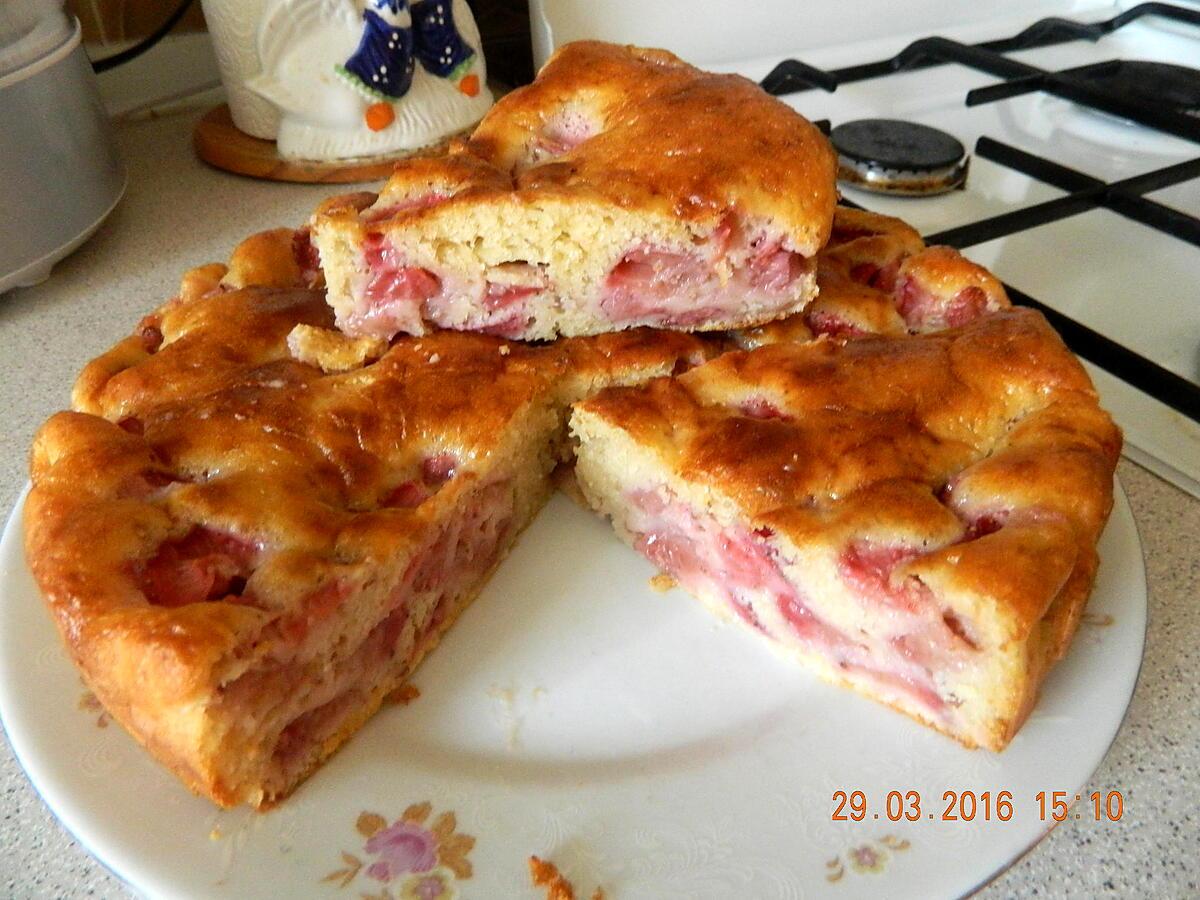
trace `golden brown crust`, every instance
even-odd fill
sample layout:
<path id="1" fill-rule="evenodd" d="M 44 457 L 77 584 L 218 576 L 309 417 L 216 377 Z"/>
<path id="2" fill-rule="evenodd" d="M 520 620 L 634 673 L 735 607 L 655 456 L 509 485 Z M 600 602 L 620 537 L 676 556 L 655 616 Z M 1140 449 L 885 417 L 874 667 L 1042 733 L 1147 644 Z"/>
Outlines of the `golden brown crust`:
<path id="1" fill-rule="evenodd" d="M 732 352 L 675 379 L 655 381 L 641 388 L 606 390 L 581 406 L 654 446 L 691 480 L 707 480 L 754 517 L 783 509 L 840 504 L 868 486 L 904 478 L 938 490 L 954 481 L 956 497 L 977 507 L 1003 495 L 1015 507 L 1051 510 L 1072 522 L 1082 544 L 1094 545 L 1111 503 L 1111 472 L 1120 449 L 1120 433 L 1097 404 L 1095 392 L 1084 370 L 1038 312 L 1016 309 L 988 316 L 960 329 L 912 338 L 866 337 L 846 343 L 826 340 Z M 764 401 L 787 417 L 756 418 L 741 411 L 742 404 Z"/>
<path id="2" fill-rule="evenodd" d="M 294 326 L 287 339 L 288 348 L 292 356 L 299 361 L 319 368 L 326 373 L 344 372 L 356 369 L 382 356 L 388 347 L 388 342 L 381 338 L 366 337 L 352 338 L 338 331 L 300 323 Z"/>
<path id="3" fill-rule="evenodd" d="M 824 135 L 785 105 L 742 76 L 705 73 L 665 51 L 585 41 L 565 45 L 551 57 L 532 84 L 503 97 L 482 121 L 467 145 L 471 152 L 503 170 L 517 172 L 517 189 L 537 193 L 562 191 L 595 195 L 623 208 L 653 209 L 672 216 L 715 220 L 732 207 L 779 224 L 800 252 L 810 255 L 827 241 L 833 207 L 835 162 Z M 530 164 L 536 143 L 562 113 L 595 122 L 595 135 L 544 165 Z"/>
<path id="4" fill-rule="evenodd" d="M 459 198 L 460 202 L 508 193 L 514 187 L 511 175 L 480 157 L 468 152 L 464 144 L 456 144 L 447 155 L 409 160 L 397 165 L 396 169 L 379 193 L 379 198 L 371 203 L 385 209 L 397 205 L 403 205 L 404 201 L 436 195 Z M 427 206 L 397 211 L 392 218 L 418 219 Z"/>
<path id="5" fill-rule="evenodd" d="M 295 232 L 289 228 L 277 228 L 252 235 L 240 244 L 231 257 L 228 269 L 221 282 L 223 286 L 234 289 L 250 286 L 269 288 L 284 288 L 305 285 L 303 274 L 295 253 Z"/>
<path id="6" fill-rule="evenodd" d="M 413 223 L 447 214 L 457 204 L 473 204 L 510 196 L 531 205 L 546 197 L 589 199 L 619 208 L 716 223 L 731 209 L 775 223 L 797 251 L 812 256 L 828 240 L 835 201 L 835 158 L 824 136 L 813 125 L 744 77 L 703 72 L 665 51 L 582 40 L 560 47 L 531 84 L 506 95 L 487 114 L 469 140 L 444 156 L 403 161 L 382 190 L 377 206 L 384 209 L 415 197 L 442 194 L 452 198 L 442 204 L 401 209 L 391 214 L 386 224 Z M 539 162 L 539 143 L 564 114 L 592 124 L 588 138 L 564 152 Z M 338 215 L 353 219 L 353 204 L 338 204 Z"/>

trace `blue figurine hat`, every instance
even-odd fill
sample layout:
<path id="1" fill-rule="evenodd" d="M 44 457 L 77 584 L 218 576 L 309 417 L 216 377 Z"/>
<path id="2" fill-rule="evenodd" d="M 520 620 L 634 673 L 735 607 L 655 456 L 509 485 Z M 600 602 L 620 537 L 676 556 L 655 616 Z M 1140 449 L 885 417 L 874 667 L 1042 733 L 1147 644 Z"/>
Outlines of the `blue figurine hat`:
<path id="1" fill-rule="evenodd" d="M 414 36 L 410 11 L 406 0 L 369 0 L 363 15 L 364 26 L 362 37 L 354 54 L 337 71 L 357 90 L 369 99 L 392 101 L 403 97 L 410 88 L 414 69 Z"/>
<path id="2" fill-rule="evenodd" d="M 455 24 L 450 0 L 419 0 L 411 4 L 406 0 L 369 0 L 363 14 L 364 29 L 358 47 L 352 56 L 335 70 L 367 99 L 392 102 L 404 96 L 411 86 L 416 59 L 432 75 L 455 81 L 469 69 L 475 54 L 459 33 Z"/>

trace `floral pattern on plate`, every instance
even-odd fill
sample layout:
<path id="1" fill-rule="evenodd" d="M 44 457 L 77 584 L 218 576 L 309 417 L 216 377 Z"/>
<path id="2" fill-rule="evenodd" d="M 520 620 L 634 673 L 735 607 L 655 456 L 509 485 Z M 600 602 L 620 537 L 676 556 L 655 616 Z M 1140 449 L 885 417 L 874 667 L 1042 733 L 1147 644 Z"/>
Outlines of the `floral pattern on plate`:
<path id="1" fill-rule="evenodd" d="M 458 882 L 472 877 L 473 868 L 468 856 L 475 843 L 475 837 L 457 831 L 457 820 L 453 811 L 445 811 L 432 818 L 433 808 L 429 801 L 411 805 L 392 823 L 378 813 L 362 811 L 356 821 L 356 831 L 365 839 L 361 856 L 345 851 L 341 853 L 342 867 L 326 874 L 320 881 L 345 889 L 358 882 L 360 887 L 369 886 L 373 889 L 361 896 L 370 900 L 449 900 L 458 896 Z"/>
<path id="2" fill-rule="evenodd" d="M 843 879 L 848 870 L 858 874 L 881 874 L 885 869 L 891 854 L 906 851 L 911 845 L 909 841 L 889 834 L 884 836 L 877 841 L 868 842 L 854 846 L 843 853 L 826 862 L 825 880 L 835 884 Z"/>

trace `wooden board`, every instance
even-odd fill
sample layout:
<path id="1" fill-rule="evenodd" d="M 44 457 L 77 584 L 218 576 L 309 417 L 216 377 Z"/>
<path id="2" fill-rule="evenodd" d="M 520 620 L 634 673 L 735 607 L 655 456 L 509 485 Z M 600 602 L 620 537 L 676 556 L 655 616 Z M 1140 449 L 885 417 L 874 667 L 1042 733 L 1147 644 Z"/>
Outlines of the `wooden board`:
<path id="1" fill-rule="evenodd" d="M 197 122 L 193 135 L 194 148 L 201 160 L 217 168 L 237 174 L 268 180 L 307 183 L 351 183 L 383 180 L 390 175 L 396 161 L 410 156 L 435 154 L 444 150 L 453 136 L 435 144 L 413 151 L 401 152 L 385 156 L 331 162 L 310 160 L 287 159 L 280 156 L 274 141 L 256 138 L 239 130 L 234 124 L 227 104 L 221 104 L 208 112 Z"/>

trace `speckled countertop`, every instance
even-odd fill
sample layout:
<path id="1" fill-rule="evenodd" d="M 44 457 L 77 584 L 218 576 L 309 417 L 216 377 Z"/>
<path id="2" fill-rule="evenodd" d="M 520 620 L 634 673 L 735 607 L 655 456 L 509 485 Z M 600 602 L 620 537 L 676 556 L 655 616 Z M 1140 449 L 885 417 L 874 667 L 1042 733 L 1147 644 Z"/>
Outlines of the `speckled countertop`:
<path id="1" fill-rule="evenodd" d="M 122 337 L 147 310 L 174 292 L 183 269 L 224 257 L 241 236 L 266 227 L 298 223 L 331 188 L 276 185 L 237 178 L 210 170 L 193 158 L 190 145 L 191 113 L 121 125 L 118 137 L 131 174 L 125 199 L 90 243 L 58 266 L 47 283 L 0 297 L 0 357 L 5 363 L 0 396 L 6 426 L 0 434 L 0 501 L 9 509 L 26 481 L 26 455 L 34 430 L 46 417 L 67 404 L 69 388 L 81 365 Z M 1141 677 L 1123 728 L 1087 790 L 1121 790 L 1125 813 L 1119 823 L 1067 821 L 982 892 L 984 897 L 1200 896 L 1200 684 L 1195 677 L 1200 652 L 1200 503 L 1131 463 L 1123 461 L 1119 470 L 1143 540 L 1150 594 L 1149 629 Z M 4 798 L 0 827 L 0 895 L 14 897 L 130 896 L 130 892 L 64 831 L 35 792 L 5 742 L 0 742 L 0 789 Z"/>

